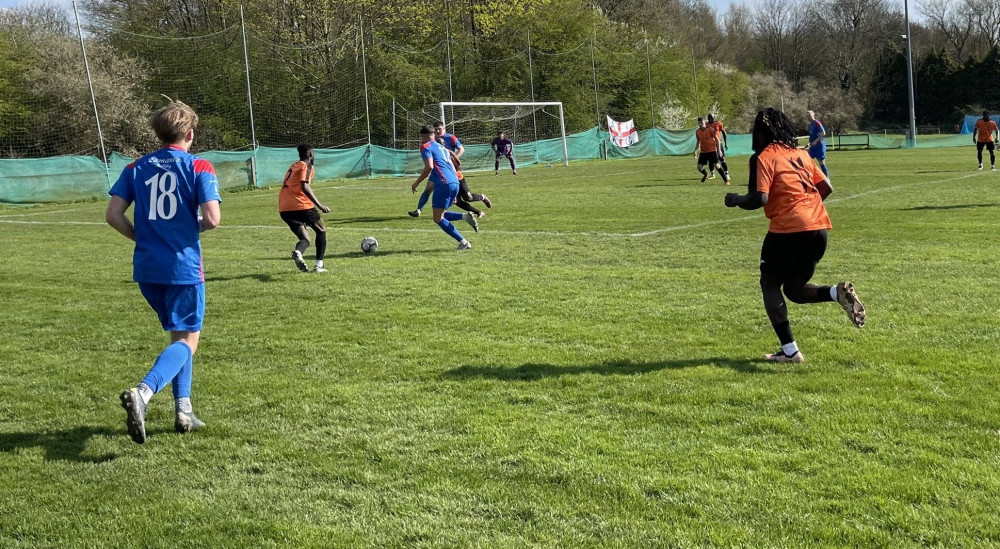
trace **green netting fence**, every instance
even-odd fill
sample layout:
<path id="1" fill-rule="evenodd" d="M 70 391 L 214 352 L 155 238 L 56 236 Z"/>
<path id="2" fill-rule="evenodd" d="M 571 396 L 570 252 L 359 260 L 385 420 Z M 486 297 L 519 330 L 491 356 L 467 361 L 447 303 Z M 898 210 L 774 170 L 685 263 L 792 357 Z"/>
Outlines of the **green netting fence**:
<path id="1" fill-rule="evenodd" d="M 105 197 L 110 186 L 132 158 L 114 152 L 107 166 L 98 158 L 91 156 L 66 156 L 36 159 L 0 159 L 0 203 L 19 204 L 72 201 Z M 418 150 L 400 150 L 368 145 L 345 149 L 319 149 L 315 151 L 317 180 L 414 175 L 420 172 L 422 165 Z M 639 143 L 624 150 L 609 144 L 607 132 L 593 129 L 567 136 L 569 161 L 687 155 L 692 154 L 695 146 L 694 130 L 670 131 L 656 129 L 641 131 Z M 296 149 L 261 147 L 253 151 L 208 151 L 197 155 L 213 163 L 223 189 L 245 188 L 250 185 L 251 157 L 256 168 L 256 186 L 261 187 L 279 186 L 289 165 L 297 159 Z M 560 138 L 515 145 L 514 155 L 519 167 L 542 164 L 562 165 L 563 149 Z M 494 157 L 488 145 L 468 145 L 464 157 L 463 171 L 492 170 Z M 916 148 L 973 146 L 968 134 L 917 140 Z M 751 155 L 750 135 L 729 135 L 727 156 Z M 905 146 L 904 139 L 868 134 L 866 147 L 876 149 L 899 149 Z"/>

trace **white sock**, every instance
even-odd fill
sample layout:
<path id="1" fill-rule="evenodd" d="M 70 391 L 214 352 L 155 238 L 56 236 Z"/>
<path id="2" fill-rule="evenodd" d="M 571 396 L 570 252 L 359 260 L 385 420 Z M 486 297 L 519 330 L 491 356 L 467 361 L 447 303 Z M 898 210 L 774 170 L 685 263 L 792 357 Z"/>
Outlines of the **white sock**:
<path id="1" fill-rule="evenodd" d="M 322 260 L 317 260 L 315 264 L 315 268 L 323 268 L 324 266 L 324 261 Z"/>
<path id="2" fill-rule="evenodd" d="M 837 288 L 837 286 L 831 286 L 830 289 L 830 295 L 833 301 L 837 301 L 838 297 Z"/>
<path id="3" fill-rule="evenodd" d="M 147 385 L 143 383 L 139 383 L 137 387 L 138 392 L 143 404 L 148 404 L 151 398 L 154 394 L 153 390 Z"/>
<path id="4" fill-rule="evenodd" d="M 790 343 L 782 345 L 782 349 L 783 353 L 787 356 L 792 356 L 799 351 L 797 344 L 794 340 Z"/>
<path id="5" fill-rule="evenodd" d="M 184 413 L 189 415 L 193 415 L 193 410 L 191 402 L 189 397 L 182 397 L 175 400 L 175 411 L 178 413 Z"/>

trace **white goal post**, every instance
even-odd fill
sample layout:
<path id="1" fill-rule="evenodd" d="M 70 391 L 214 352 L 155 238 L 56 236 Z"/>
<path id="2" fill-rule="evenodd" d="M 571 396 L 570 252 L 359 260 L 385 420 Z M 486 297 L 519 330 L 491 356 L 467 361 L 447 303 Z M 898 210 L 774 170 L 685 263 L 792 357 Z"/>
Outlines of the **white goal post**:
<path id="1" fill-rule="evenodd" d="M 440 119 L 445 125 L 446 130 L 450 129 L 455 132 L 456 126 L 466 120 L 473 120 L 481 122 L 489 121 L 495 124 L 501 123 L 505 120 L 514 120 L 520 117 L 531 116 L 534 130 L 536 137 L 538 125 L 535 113 L 548 107 L 556 107 L 558 112 L 558 136 L 561 140 L 562 149 L 563 165 L 568 166 L 569 162 L 563 107 L 562 102 L 461 102 L 447 101 L 440 103 Z M 499 115 L 492 111 L 499 108 L 510 108 L 509 114 Z M 465 110 L 466 116 L 455 116 L 456 107 Z M 481 119 L 477 117 L 476 110 L 483 112 L 487 115 Z M 467 136 L 459 135 L 460 139 Z M 510 134 L 509 130 L 505 132 Z"/>

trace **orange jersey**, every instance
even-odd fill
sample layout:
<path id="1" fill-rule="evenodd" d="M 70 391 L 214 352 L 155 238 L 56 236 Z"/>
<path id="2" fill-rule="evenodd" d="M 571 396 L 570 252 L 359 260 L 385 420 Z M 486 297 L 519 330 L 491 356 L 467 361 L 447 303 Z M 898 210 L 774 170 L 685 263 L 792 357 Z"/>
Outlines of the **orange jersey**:
<path id="1" fill-rule="evenodd" d="M 704 128 L 700 128 L 695 131 L 695 136 L 700 147 L 700 151 L 704 153 L 713 152 L 717 151 L 718 144 L 717 137 L 718 135 L 715 129 L 711 127 Z"/>
<path id="2" fill-rule="evenodd" d="M 789 148 L 778 144 L 771 144 L 761 152 L 753 155 L 749 163 L 749 192 L 766 192 L 768 196 L 764 209 L 765 214 L 770 220 L 769 233 L 791 233 L 833 228 L 816 185 L 827 178 L 820 169 L 811 159 L 806 150 Z"/>
<path id="3" fill-rule="evenodd" d="M 707 127 L 714 129 L 720 137 L 724 131 L 724 126 L 721 121 L 717 121 L 707 124 Z"/>
<path id="4" fill-rule="evenodd" d="M 993 141 L 993 134 L 998 131 L 998 127 L 995 121 L 991 120 L 978 119 L 974 127 L 974 133 L 976 134 L 978 142 L 986 142 Z"/>
<path id="5" fill-rule="evenodd" d="M 300 160 L 294 163 L 286 173 L 282 187 L 279 193 L 279 212 L 295 211 L 312 209 L 315 205 L 304 193 L 302 189 L 303 183 L 311 183 L 314 175 L 314 170 L 312 165 Z"/>

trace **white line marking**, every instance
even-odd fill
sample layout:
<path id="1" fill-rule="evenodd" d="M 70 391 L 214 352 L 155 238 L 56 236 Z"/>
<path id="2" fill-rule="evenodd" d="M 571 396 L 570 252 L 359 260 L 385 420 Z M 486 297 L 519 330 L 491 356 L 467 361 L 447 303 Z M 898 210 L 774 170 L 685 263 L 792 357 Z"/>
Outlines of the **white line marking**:
<path id="1" fill-rule="evenodd" d="M 49 211 L 29 213 L 20 214 L 0 215 L 0 218 L 21 217 L 36 216 L 43 215 L 64 213 L 86 209 L 87 208 L 76 208 L 64 210 Z"/>

